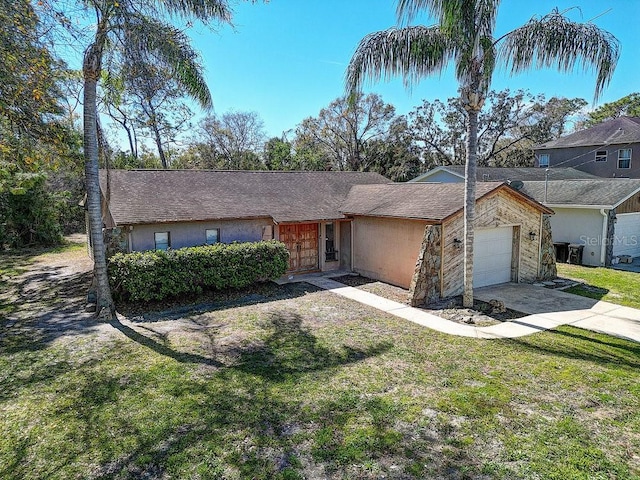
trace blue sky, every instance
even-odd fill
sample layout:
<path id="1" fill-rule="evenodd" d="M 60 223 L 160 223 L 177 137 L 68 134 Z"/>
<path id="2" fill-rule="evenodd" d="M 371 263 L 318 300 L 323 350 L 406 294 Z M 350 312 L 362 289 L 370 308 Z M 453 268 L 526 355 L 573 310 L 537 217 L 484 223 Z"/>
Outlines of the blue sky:
<path id="1" fill-rule="evenodd" d="M 282 132 L 293 128 L 306 117 L 314 116 L 334 99 L 343 94 L 345 69 L 359 40 L 371 32 L 388 28 L 395 24 L 395 0 L 272 0 L 268 3 L 241 2 L 235 6 L 234 28 L 222 27 L 213 31 L 204 27 L 195 27 L 189 32 L 196 48 L 202 55 L 216 113 L 230 111 L 256 111 L 264 121 L 268 134 L 279 136 Z M 523 0 L 503 0 L 495 34 L 500 35 L 524 23 L 534 15 L 544 15 L 556 6 L 561 10 L 577 6 L 581 8 L 568 13 L 574 21 L 588 21 L 596 17 L 594 23 L 614 34 L 622 44 L 621 57 L 614 78 L 598 103 L 610 102 L 640 89 L 638 82 L 640 75 L 636 19 L 640 18 L 640 0 L 539 0 L 527 2 Z M 498 70 L 494 76 L 492 87 L 497 90 L 525 88 L 535 94 L 542 93 L 548 96 L 581 97 L 592 102 L 595 82 L 594 74 L 575 73 L 567 76 L 553 70 L 532 72 L 511 77 L 504 70 Z M 399 79 L 367 86 L 365 90 L 380 93 L 386 102 L 395 105 L 399 114 L 407 113 L 424 100 L 444 99 L 456 95 L 457 85 L 450 71 L 439 78 L 425 79 L 408 92 Z M 422 16 L 414 22 L 429 25 L 432 21 Z"/>

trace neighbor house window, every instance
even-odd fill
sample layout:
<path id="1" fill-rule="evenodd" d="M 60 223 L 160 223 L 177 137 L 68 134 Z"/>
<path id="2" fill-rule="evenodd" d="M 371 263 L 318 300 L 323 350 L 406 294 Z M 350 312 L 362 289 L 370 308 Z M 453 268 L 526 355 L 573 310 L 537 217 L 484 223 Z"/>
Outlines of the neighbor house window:
<path id="1" fill-rule="evenodd" d="M 627 149 L 622 149 L 618 150 L 618 168 L 621 169 L 629 169 L 630 167 L 631 155 L 631 149 L 629 148 Z"/>
<path id="2" fill-rule="evenodd" d="M 170 237 L 169 232 L 154 232 L 155 250 L 167 250 L 170 246 Z"/>
<path id="3" fill-rule="evenodd" d="M 600 162 L 607 161 L 607 151 L 596 151 L 595 156 L 595 160 L 596 162 Z"/>
<path id="4" fill-rule="evenodd" d="M 206 238 L 206 244 L 210 245 L 213 244 L 218 243 L 220 240 L 220 233 L 219 229 L 207 229 L 205 230 Z"/>
<path id="5" fill-rule="evenodd" d="M 549 154 L 540 154 L 539 157 L 539 167 L 548 167 L 549 165 Z"/>
<path id="6" fill-rule="evenodd" d="M 335 248 L 335 232 L 334 223 L 330 223 L 325 225 L 325 261 L 337 261 L 337 252 Z"/>

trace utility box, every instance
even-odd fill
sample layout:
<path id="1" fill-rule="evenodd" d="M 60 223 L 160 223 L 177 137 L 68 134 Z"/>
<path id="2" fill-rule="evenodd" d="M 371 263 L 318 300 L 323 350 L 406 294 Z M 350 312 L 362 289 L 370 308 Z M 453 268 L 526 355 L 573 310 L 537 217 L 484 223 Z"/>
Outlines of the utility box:
<path id="1" fill-rule="evenodd" d="M 584 245 L 576 244 L 569 244 L 568 249 L 568 263 L 578 265 L 582 265 L 582 259 L 583 255 Z"/>

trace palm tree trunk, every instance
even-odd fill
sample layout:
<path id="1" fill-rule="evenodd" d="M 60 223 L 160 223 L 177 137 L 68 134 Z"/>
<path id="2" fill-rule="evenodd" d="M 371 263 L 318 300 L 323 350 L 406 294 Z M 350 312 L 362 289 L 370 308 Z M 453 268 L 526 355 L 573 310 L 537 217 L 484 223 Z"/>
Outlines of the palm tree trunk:
<path id="1" fill-rule="evenodd" d="M 99 35 L 96 35 L 96 41 L 87 49 L 83 63 L 84 91 L 83 119 L 84 127 L 84 150 L 88 216 L 94 263 L 94 283 L 96 287 L 96 314 L 102 318 L 110 319 L 115 310 L 108 280 L 104 239 L 102 230 L 103 226 L 101 207 L 101 197 L 99 183 L 97 113 L 96 96 L 97 83 L 101 69 L 102 43 Z"/>
<path id="2" fill-rule="evenodd" d="M 464 230 L 464 277 L 463 306 L 470 309 L 473 305 L 473 256 L 475 205 L 477 150 L 478 112 L 475 108 L 467 108 L 468 117 L 467 132 L 467 157 L 465 169 Z"/>

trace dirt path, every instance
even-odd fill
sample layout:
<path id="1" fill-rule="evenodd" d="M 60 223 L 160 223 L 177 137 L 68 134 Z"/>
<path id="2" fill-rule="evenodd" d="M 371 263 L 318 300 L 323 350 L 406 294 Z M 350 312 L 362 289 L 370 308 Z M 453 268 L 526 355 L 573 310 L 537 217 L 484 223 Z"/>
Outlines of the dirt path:
<path id="1" fill-rule="evenodd" d="M 0 277 L 0 344 L 9 345 L 25 344 L 30 341 L 34 346 L 43 342 L 49 343 L 79 336 L 96 335 L 113 335 L 113 327 L 95 321 L 92 314 L 84 311 L 87 290 L 90 284 L 92 263 L 87 253 L 83 235 L 75 235 L 68 238 L 70 245 L 43 253 L 39 251 L 22 251 L 18 254 L 4 253 L 0 256 L 1 271 L 6 273 Z"/>

